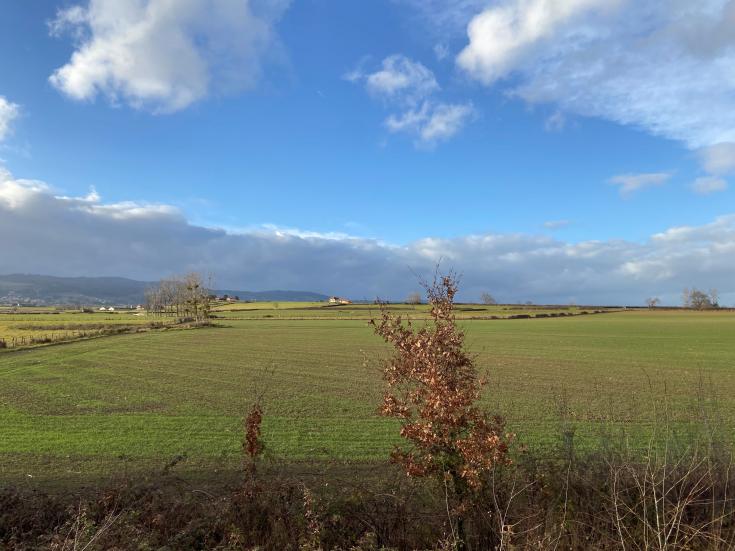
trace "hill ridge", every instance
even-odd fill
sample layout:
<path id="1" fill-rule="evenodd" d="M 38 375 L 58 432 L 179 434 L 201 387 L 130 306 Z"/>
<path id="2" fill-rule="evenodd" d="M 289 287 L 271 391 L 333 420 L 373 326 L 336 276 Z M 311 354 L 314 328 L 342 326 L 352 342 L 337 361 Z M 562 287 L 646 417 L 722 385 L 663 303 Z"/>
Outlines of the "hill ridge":
<path id="1" fill-rule="evenodd" d="M 114 305 L 137 304 L 144 302 L 145 289 L 155 286 L 156 282 L 136 280 L 118 276 L 79 276 L 71 277 L 15 273 L 0 276 L 0 304 L 64 305 L 73 304 L 110 304 Z M 213 294 L 237 296 L 242 300 L 259 301 L 325 301 L 329 296 L 309 291 L 279 290 L 253 291 L 227 289 L 229 290 L 213 290 Z"/>

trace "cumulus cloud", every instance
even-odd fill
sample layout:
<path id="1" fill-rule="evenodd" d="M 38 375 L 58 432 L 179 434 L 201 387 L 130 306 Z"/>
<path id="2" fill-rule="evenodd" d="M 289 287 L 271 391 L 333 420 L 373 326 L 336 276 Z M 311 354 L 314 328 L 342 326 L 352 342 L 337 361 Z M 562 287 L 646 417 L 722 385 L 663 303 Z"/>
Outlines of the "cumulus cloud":
<path id="1" fill-rule="evenodd" d="M 637 191 L 649 187 L 653 187 L 660 186 L 670 179 L 671 173 L 650 173 L 628 174 L 618 175 L 610 178 L 609 183 L 620 186 L 619 190 L 621 197 L 628 197 Z"/>
<path id="2" fill-rule="evenodd" d="M 400 245 L 337 234 L 322 234 L 269 227 L 237 232 L 194 225 L 178 210 L 170 206 L 135 202 L 106 203 L 94 192 L 81 198 L 59 196 L 45 183 L 15 178 L 6 171 L 0 172 L 0 235 L 4 237 L 1 271 L 63 275 L 115 275 L 152 280 L 168 274 L 192 270 L 213 271 L 218 287 L 259 290 L 272 289 L 303 289 L 369 299 L 377 297 L 401 299 L 416 288 L 414 272 L 427 277 L 440 259 L 445 268 L 454 267 L 462 276 L 462 300 L 476 300 L 486 290 L 502 301 L 532 301 L 540 303 L 641 303 L 646 296 L 659 296 L 669 303 L 677 303 L 682 287 L 718 288 L 726 305 L 735 300 L 735 215 L 724 216 L 702 226 L 672 228 L 655 235 L 645 242 L 609 241 L 566 242 L 546 236 L 521 234 L 484 234 L 445 239 L 431 237 Z"/>
<path id="3" fill-rule="evenodd" d="M 365 72 L 361 67 L 346 74 L 345 78 L 352 82 L 363 82 L 368 93 L 402 109 L 400 113 L 389 114 L 384 123 L 389 131 L 394 133 L 403 132 L 415 137 L 417 146 L 432 146 L 441 141 L 447 140 L 459 132 L 471 118 L 475 111 L 470 102 L 454 104 L 435 100 L 432 96 L 440 89 L 433 72 L 423 65 L 397 53 L 384 59 L 379 69 L 373 72 Z"/>
<path id="4" fill-rule="evenodd" d="M 7 100 L 4 96 L 0 96 L 0 142 L 6 139 L 12 131 L 12 124 L 19 115 L 20 113 L 20 106 Z"/>
<path id="5" fill-rule="evenodd" d="M 50 82 L 63 93 L 76 100 L 90 100 L 101 93 L 114 103 L 124 102 L 136 108 L 166 113 L 182 109 L 214 92 L 219 93 L 239 91 L 253 86 L 261 74 L 261 62 L 274 44 L 273 22 L 286 7 L 287 2 L 276 0 L 259 4 L 259 10 L 251 0 L 136 0 L 121 2 L 117 0 L 91 0 L 85 5 L 76 5 L 60 11 L 50 26 L 53 35 L 69 31 L 78 43 L 69 61 L 51 75 Z"/>
<path id="6" fill-rule="evenodd" d="M 735 141 L 735 74 L 732 69 L 735 65 L 735 0 L 670 0 L 663 2 L 656 0 L 501 0 L 488 5 L 472 19 L 467 28 L 469 42 L 457 58 L 458 65 L 472 77 L 490 86 L 503 82 L 511 94 L 531 102 L 550 102 L 559 105 L 564 111 L 597 117 L 643 129 L 653 134 L 680 141 L 694 149 Z"/>
<path id="7" fill-rule="evenodd" d="M 727 190 L 728 186 L 727 182 L 722 178 L 711 176 L 703 177 L 698 178 L 693 182 L 692 187 L 693 191 L 701 195 L 706 195 Z"/>
<path id="8" fill-rule="evenodd" d="M 352 82 L 363 81 L 369 93 L 385 99 L 410 104 L 414 104 L 440 89 L 432 71 L 420 63 L 412 60 L 402 55 L 391 55 L 383 60 L 381 68 L 371 73 L 365 73 L 358 69 L 347 74 L 346 78 Z"/>
<path id="9" fill-rule="evenodd" d="M 560 28 L 594 8 L 604 7 L 611 0 L 518 0 L 499 4 L 487 9 L 472 19 L 467 30 L 470 43 L 458 56 L 458 64 L 486 84 L 492 84 L 516 68 L 534 49 L 541 42 L 555 35 Z"/>

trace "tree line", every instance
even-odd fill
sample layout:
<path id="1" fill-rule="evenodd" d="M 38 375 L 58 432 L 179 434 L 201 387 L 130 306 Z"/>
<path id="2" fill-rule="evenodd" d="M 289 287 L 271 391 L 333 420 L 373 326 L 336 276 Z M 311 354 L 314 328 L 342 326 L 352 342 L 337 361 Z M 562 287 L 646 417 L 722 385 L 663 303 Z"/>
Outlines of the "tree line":
<path id="1" fill-rule="evenodd" d="M 713 288 L 706 292 L 693 287 L 691 288 L 684 288 L 682 292 L 682 306 L 685 308 L 701 310 L 720 308 L 719 299 L 719 293 L 717 289 Z M 657 297 L 648 297 L 645 301 L 647 307 L 652 309 L 660 306 L 661 300 Z"/>
<path id="2" fill-rule="evenodd" d="M 201 274 L 193 272 L 182 276 L 174 276 L 162 279 L 157 286 L 146 290 L 145 295 L 145 307 L 148 312 L 155 315 L 175 317 L 180 320 L 189 320 L 202 321 L 210 318 L 212 295 Z"/>

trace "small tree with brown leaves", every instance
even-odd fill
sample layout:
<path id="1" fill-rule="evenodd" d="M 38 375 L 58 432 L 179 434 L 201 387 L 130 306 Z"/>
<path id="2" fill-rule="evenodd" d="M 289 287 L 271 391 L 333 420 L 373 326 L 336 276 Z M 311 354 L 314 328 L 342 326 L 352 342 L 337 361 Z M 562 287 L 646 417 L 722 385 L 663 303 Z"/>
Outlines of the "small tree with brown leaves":
<path id="1" fill-rule="evenodd" d="M 263 416 L 263 411 L 260 402 L 256 401 L 251 407 L 245 420 L 244 426 L 245 430 L 245 437 L 242 444 L 245 462 L 244 467 L 247 474 L 254 475 L 256 470 L 256 462 L 258 458 L 262 453 L 264 449 L 264 445 L 261 436 L 261 427 Z"/>
<path id="2" fill-rule="evenodd" d="M 249 474 L 251 479 L 254 477 L 256 470 L 256 465 L 265 448 L 261 433 L 264 413 L 263 403 L 268 388 L 272 379 L 273 366 L 267 366 L 262 369 L 260 373 L 256 376 L 253 382 L 251 404 L 247 414 L 244 420 L 244 438 L 242 442 L 243 460 L 243 464 L 246 474 Z"/>
<path id="3" fill-rule="evenodd" d="M 415 329 L 411 322 L 382 308 L 380 320 L 370 320 L 376 333 L 395 348 L 395 354 L 384 363 L 383 376 L 387 386 L 381 409 L 383 415 L 400 419 L 402 436 L 411 444 L 404 448 L 395 448 L 391 460 L 403 466 L 409 476 L 433 476 L 452 489 L 459 504 L 457 511 L 457 548 L 464 548 L 464 528 L 462 512 L 473 491 L 481 488 L 484 474 L 496 465 L 508 463 L 508 445 L 511 435 L 505 433 L 503 418 L 491 416 L 477 405 L 483 381 L 479 379 L 472 357 L 464 350 L 464 332 L 457 326 L 454 311 L 454 300 L 457 290 L 456 278 L 452 274 L 435 278 L 433 283 L 425 285 L 430 306 L 431 322 Z"/>

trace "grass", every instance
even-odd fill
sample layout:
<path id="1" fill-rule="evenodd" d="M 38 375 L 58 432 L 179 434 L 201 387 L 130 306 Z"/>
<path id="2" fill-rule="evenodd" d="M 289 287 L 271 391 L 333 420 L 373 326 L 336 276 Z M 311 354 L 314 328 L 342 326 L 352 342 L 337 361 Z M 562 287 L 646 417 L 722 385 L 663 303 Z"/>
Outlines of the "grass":
<path id="1" fill-rule="evenodd" d="M 242 417 L 256 390 L 265 390 L 264 434 L 269 455 L 292 461 L 330 460 L 364 462 L 383 460 L 397 439 L 394 423 L 375 414 L 382 386 L 376 359 L 389 352 L 363 320 L 339 319 L 332 309 L 322 308 L 327 319 L 287 319 L 283 303 L 278 309 L 283 318 L 221 319 L 222 327 L 121 335 L 45 348 L 0 353 L 0 480 L 67 478 L 81 480 L 113 471 L 159 468 L 176 455 L 186 455 L 190 468 L 208 470 L 234 467 L 239 463 Z M 489 406 L 507 416 L 510 426 L 527 445 L 543 450 L 557 444 L 560 427 L 574 426 L 578 439 L 592 445 L 603 427 L 624 426 L 644 436 L 665 401 L 672 406 L 667 418 L 684 429 L 705 410 L 724 419 L 723 431 L 735 426 L 734 314 L 730 312 L 630 311 L 594 316 L 535 319 L 462 321 L 479 366 L 491 375 L 484 399 Z M 26 316 L 21 323 L 37 323 L 39 316 Z M 48 315 L 53 323 L 66 315 Z M 363 315 L 366 307 L 351 307 Z M 292 310 L 300 316 L 304 306 Z"/>

